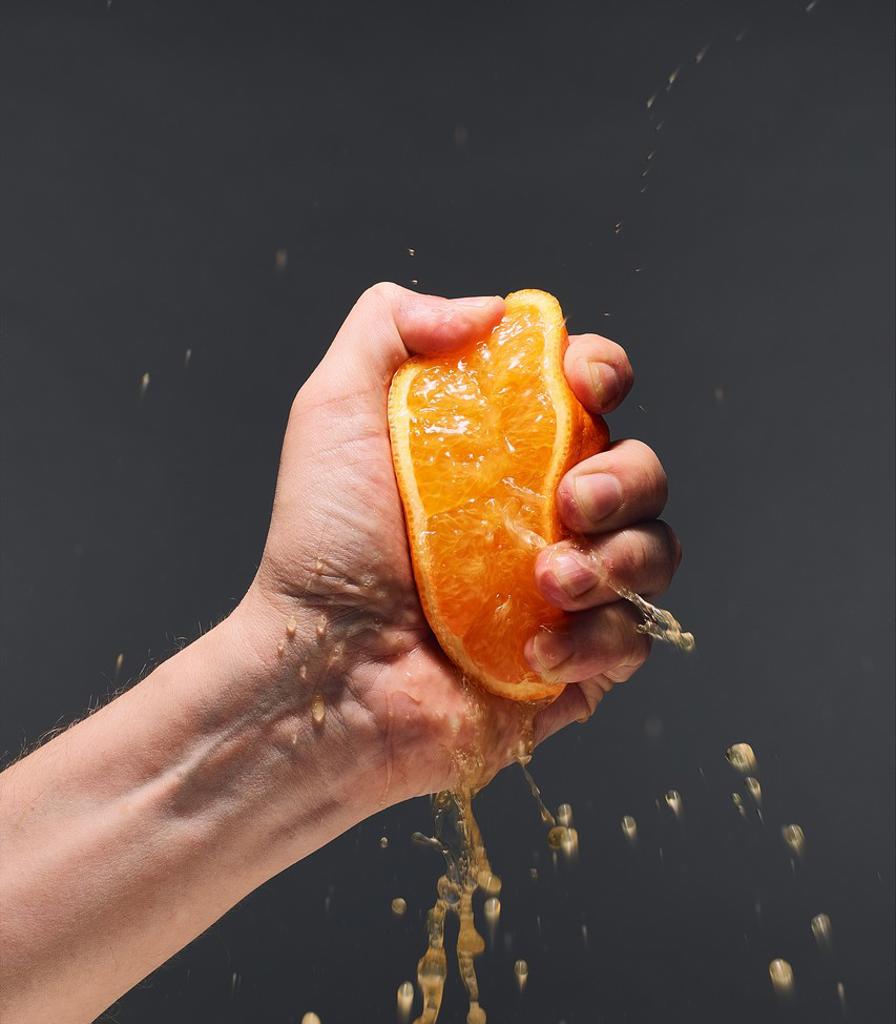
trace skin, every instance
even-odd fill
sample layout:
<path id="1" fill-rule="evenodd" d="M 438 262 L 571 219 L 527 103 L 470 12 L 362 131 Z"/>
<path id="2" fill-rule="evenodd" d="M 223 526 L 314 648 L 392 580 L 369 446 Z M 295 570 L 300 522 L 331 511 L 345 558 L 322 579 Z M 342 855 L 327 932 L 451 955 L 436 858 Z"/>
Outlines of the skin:
<path id="1" fill-rule="evenodd" d="M 266 880 L 373 813 L 400 801 L 456 783 L 454 749 L 488 735 L 482 782 L 508 762 L 519 732 L 518 707 L 486 694 L 472 703 L 427 627 L 417 599 L 389 446 L 385 401 L 391 376 L 409 354 L 445 352 L 487 332 L 503 315 L 501 298 L 442 300 L 383 283 L 368 290 L 352 310 L 320 365 L 295 398 L 285 437 L 269 534 L 258 574 L 230 617 L 102 709 L 0 774 L 0 1018 L 5 1022 L 88 1022 Z M 546 599 L 573 612 L 570 630 L 533 636 L 526 650 L 535 668 L 571 685 L 535 718 L 536 741 L 590 714 L 611 686 L 628 678 L 646 659 L 649 641 L 635 630 L 636 616 L 605 582 L 612 578 L 634 591 L 654 596 L 668 584 L 681 556 L 673 533 L 656 519 L 666 499 L 666 478 L 655 455 L 640 442 L 623 441 L 573 468 L 559 485 L 557 499 L 562 519 L 582 537 L 541 551 L 535 577 Z M 576 397 L 595 415 L 613 411 L 632 387 L 632 370 L 622 347 L 594 334 L 571 338 L 564 369 Z M 315 694 L 326 701 L 322 723 L 310 713 Z"/>

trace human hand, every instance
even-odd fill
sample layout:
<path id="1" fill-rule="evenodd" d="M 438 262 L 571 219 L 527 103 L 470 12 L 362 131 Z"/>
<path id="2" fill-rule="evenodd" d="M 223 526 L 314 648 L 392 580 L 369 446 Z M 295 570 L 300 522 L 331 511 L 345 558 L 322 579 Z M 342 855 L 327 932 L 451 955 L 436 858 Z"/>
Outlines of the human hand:
<path id="1" fill-rule="evenodd" d="M 320 727 L 343 730 L 352 751 L 365 751 L 365 783 L 375 807 L 446 788 L 455 781 L 452 751 L 471 747 L 477 734 L 486 757 L 478 769 L 484 782 L 512 758 L 521 728 L 518 705 L 482 692 L 473 701 L 431 634 L 418 601 L 392 462 L 386 413 L 388 389 L 393 373 L 411 353 L 435 354 L 455 349 L 490 330 L 504 312 L 501 298 L 448 299 L 421 295 L 390 284 L 379 284 L 365 292 L 347 318 L 326 355 L 295 399 L 285 438 L 269 536 L 258 574 L 243 605 L 255 644 L 280 677 L 292 678 L 309 711 L 316 694 L 323 698 L 327 716 Z M 635 629 L 638 618 L 607 581 L 646 595 L 659 594 L 668 584 L 681 556 L 675 535 L 656 518 L 666 501 L 666 477 L 654 453 L 641 443 L 627 439 L 573 467 L 558 487 L 557 502 L 564 525 L 582 537 L 543 549 L 536 562 L 536 580 L 546 600 L 573 613 L 569 630 L 545 632 L 530 641 L 526 652 L 536 671 L 571 686 L 535 717 L 535 740 L 590 714 L 610 687 L 630 677 L 646 658 L 650 641 Z M 567 380 L 580 402 L 595 416 L 614 410 L 632 387 L 632 369 L 622 348 L 594 334 L 571 337 L 565 360 Z"/>

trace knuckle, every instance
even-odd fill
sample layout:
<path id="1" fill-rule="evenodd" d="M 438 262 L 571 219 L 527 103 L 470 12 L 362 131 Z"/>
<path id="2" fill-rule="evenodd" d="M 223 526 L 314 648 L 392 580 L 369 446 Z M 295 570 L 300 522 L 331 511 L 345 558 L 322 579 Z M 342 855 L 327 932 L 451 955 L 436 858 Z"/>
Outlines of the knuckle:
<path id="1" fill-rule="evenodd" d="M 621 602 L 611 607 L 615 620 L 615 625 L 618 656 L 618 665 L 635 670 L 641 667 L 647 659 L 650 651 L 650 643 L 648 637 L 636 629 L 639 621 L 637 614 L 626 604 Z"/>
<path id="2" fill-rule="evenodd" d="M 393 282 L 381 281 L 370 286 L 363 292 L 358 301 L 358 306 L 380 309 L 384 307 L 390 307 L 400 290 L 399 286 Z"/>
<path id="3" fill-rule="evenodd" d="M 664 541 L 673 573 L 677 570 L 681 563 L 683 554 L 682 550 L 682 546 L 678 537 L 674 530 L 665 522 L 661 520 L 658 524 L 662 531 Z"/>
<path id="4" fill-rule="evenodd" d="M 613 543 L 603 559 L 605 567 L 613 579 L 630 584 L 641 575 L 650 558 L 650 548 L 648 539 L 642 530 L 634 528 L 619 531 L 616 535 Z"/>
<path id="5" fill-rule="evenodd" d="M 572 477 L 566 477 L 558 487 L 555 496 L 555 500 L 560 517 L 565 524 L 573 530 L 582 531 L 586 530 L 589 524 L 583 512 L 575 495 Z"/>

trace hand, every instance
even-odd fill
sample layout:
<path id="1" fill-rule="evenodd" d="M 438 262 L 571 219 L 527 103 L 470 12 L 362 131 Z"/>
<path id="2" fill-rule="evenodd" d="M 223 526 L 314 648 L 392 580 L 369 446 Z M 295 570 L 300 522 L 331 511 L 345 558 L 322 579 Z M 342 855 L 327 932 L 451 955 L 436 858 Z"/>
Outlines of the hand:
<path id="1" fill-rule="evenodd" d="M 488 331 L 503 314 L 500 298 L 445 300 L 379 284 L 361 298 L 294 404 L 287 429 L 268 542 L 256 579 L 234 613 L 116 699 L 0 774 L 0 923 L 0 1018 L 77 1024 L 91 1019 L 260 884 L 388 803 L 450 787 L 456 780 L 455 749 L 484 749 L 476 780 L 480 785 L 512 758 L 520 729 L 519 706 L 492 696 L 467 694 L 427 628 L 416 594 L 389 444 L 385 403 L 392 374 L 410 352 L 444 352 Z M 535 667 L 573 685 L 536 717 L 536 740 L 591 712 L 605 691 L 630 675 L 647 656 L 647 641 L 607 581 L 652 595 L 668 584 L 679 554 L 668 528 L 652 520 L 665 500 L 665 477 L 653 453 L 637 442 L 625 441 L 573 468 L 557 489 L 561 516 L 581 541 L 555 545 L 540 552 L 535 577 L 547 599 L 573 612 L 569 631 L 533 637 L 528 650 Z M 590 334 L 572 340 L 565 357 L 567 378 L 580 401 L 595 415 L 614 409 L 631 385 L 631 369 L 620 347 Z"/>
<path id="2" fill-rule="evenodd" d="M 410 354 L 447 352 L 488 331 L 504 313 L 501 298 L 447 299 L 421 295 L 388 283 L 369 288 L 352 310 L 320 365 L 296 396 L 286 433 L 270 531 L 262 563 L 247 599 L 269 654 L 276 645 L 300 685 L 324 698 L 328 723 L 345 730 L 353 746 L 372 745 L 382 773 L 369 776 L 377 806 L 448 787 L 453 780 L 452 750 L 470 746 L 475 733 L 484 734 L 487 757 L 480 767 L 483 782 L 512 758 L 521 725 L 518 706 L 483 693 L 472 706 L 453 665 L 445 658 L 427 625 L 418 600 L 409 556 L 402 510 L 392 468 L 386 406 L 391 375 Z M 666 500 L 666 476 L 652 450 L 628 439 L 574 467 L 559 485 L 557 499 L 564 524 L 584 539 L 547 547 L 537 559 L 536 580 L 546 600 L 574 613 L 569 631 L 535 636 L 526 651 L 535 669 L 572 685 L 536 717 L 536 740 L 591 714 L 606 691 L 631 676 L 647 657 L 650 641 L 634 629 L 639 618 L 606 583 L 610 579 L 646 596 L 660 593 L 668 584 L 681 556 L 670 528 L 655 520 Z M 594 416 L 614 410 L 632 387 L 632 370 L 622 347 L 595 335 L 572 336 L 565 358 L 566 377 L 579 400 Z M 293 644 L 286 628 L 307 639 Z"/>

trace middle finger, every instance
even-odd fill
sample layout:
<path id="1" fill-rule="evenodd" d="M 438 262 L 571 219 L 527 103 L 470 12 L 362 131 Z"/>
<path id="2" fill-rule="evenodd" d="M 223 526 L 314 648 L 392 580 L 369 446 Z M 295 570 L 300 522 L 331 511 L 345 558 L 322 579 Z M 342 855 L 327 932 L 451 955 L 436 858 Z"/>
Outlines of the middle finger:
<path id="1" fill-rule="evenodd" d="M 665 473 L 655 453 L 640 441 L 629 439 L 614 443 L 605 451 L 590 457 L 572 468 L 561 481 L 556 492 L 557 507 L 564 525 L 574 533 L 604 533 L 657 517 L 664 507 L 667 496 L 667 482 Z"/>

